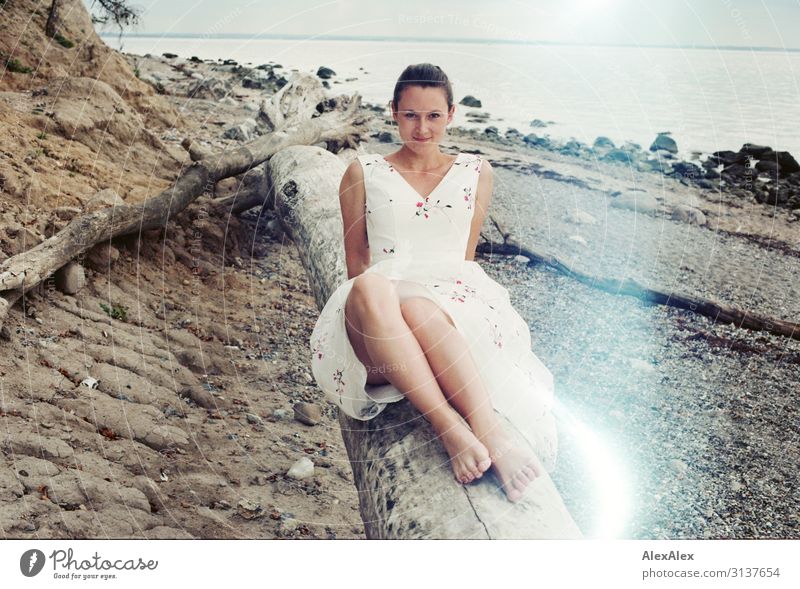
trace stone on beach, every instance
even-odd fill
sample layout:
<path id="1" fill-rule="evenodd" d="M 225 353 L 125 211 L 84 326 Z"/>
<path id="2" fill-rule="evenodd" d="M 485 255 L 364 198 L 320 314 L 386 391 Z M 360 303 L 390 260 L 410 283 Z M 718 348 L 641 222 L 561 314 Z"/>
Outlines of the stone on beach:
<path id="1" fill-rule="evenodd" d="M 298 480 L 302 480 L 311 477 L 314 473 L 314 464 L 308 457 L 302 457 L 295 462 L 286 473 L 288 477 Z"/>
<path id="2" fill-rule="evenodd" d="M 650 147 L 650 151 L 664 150 L 674 154 L 678 152 L 677 144 L 674 139 L 671 138 L 669 132 L 660 132 Z"/>
<path id="3" fill-rule="evenodd" d="M 610 204 L 614 207 L 631 210 L 643 214 L 653 214 L 657 211 L 659 206 L 657 200 L 645 192 L 637 191 L 628 191 L 613 199 Z"/>
<path id="4" fill-rule="evenodd" d="M 677 205 L 672 211 L 671 216 L 673 220 L 698 225 L 704 225 L 706 222 L 706 218 L 703 212 L 696 208 L 688 205 Z"/>

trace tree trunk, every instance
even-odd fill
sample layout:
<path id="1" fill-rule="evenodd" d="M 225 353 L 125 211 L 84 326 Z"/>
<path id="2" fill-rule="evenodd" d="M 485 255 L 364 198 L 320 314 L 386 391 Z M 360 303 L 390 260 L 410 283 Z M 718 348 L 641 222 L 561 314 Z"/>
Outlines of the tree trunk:
<path id="1" fill-rule="evenodd" d="M 645 287 L 630 277 L 622 280 L 581 272 L 556 256 L 519 243 L 506 231 L 494 216 L 490 216 L 491 221 L 503 239 L 503 243 L 492 242 L 484 236 L 485 242 L 479 244 L 475 251 L 512 256 L 521 255 L 530 259 L 532 263 L 540 263 L 550 267 L 561 273 L 586 285 L 617 295 L 625 295 L 635 297 L 643 301 L 684 309 L 711 318 L 715 322 L 730 323 L 740 328 L 769 332 L 778 335 L 800 340 L 800 324 L 774 317 L 764 315 L 745 309 L 740 309 L 712 300 L 654 287 Z"/>
<path id="2" fill-rule="evenodd" d="M 52 0 L 45 29 L 46 35 L 51 38 L 54 38 L 57 32 L 58 17 L 58 13 L 59 5 L 60 0 Z"/>
<path id="3" fill-rule="evenodd" d="M 359 116 L 360 98 L 357 94 L 353 98 L 341 97 L 328 103 L 331 110 L 315 118 L 287 119 L 280 130 L 255 140 L 235 150 L 211 154 L 193 163 L 178 179 L 172 187 L 142 203 L 103 209 L 74 219 L 59 233 L 30 250 L 6 260 L 0 266 L 0 326 L 4 320 L 11 306 L 22 294 L 23 289 L 31 289 L 74 258 L 100 242 L 119 236 L 161 227 L 204 192 L 210 192 L 217 181 L 243 173 L 266 160 L 276 152 L 289 146 L 325 142 L 332 146 L 353 144 L 354 138 L 364 132 L 364 120 Z M 298 84 L 303 92 L 295 92 L 284 87 L 281 105 L 304 117 L 310 113 L 306 107 L 293 108 L 291 96 L 305 106 L 309 75 L 299 75 L 290 84 Z"/>
<path id="4" fill-rule="evenodd" d="M 407 400 L 392 404 L 376 417 L 366 422 L 352 419 L 340 412 L 340 425 L 358 489 L 361 514 L 368 538 L 492 538 L 580 538 L 581 534 L 548 475 L 544 474 L 532 484 L 521 501 L 515 504 L 509 502 L 489 473 L 479 482 L 461 488 L 454 480 L 447 453 L 429 424 Z M 301 146 L 284 149 L 271 158 L 268 169 L 277 211 L 287 232 L 296 244 L 320 310 L 338 285 L 346 279 L 343 244 L 343 228 L 339 209 L 338 188 L 345 166 L 339 158 L 321 148 Z M 517 443 L 528 443 L 517 434 Z"/>

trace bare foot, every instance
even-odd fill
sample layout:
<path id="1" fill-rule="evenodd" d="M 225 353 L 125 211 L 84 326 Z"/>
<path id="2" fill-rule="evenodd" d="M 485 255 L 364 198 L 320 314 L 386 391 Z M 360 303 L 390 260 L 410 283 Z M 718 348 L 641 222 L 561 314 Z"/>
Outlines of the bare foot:
<path id="1" fill-rule="evenodd" d="M 465 484 L 481 477 L 486 470 L 492 465 L 488 450 L 467 427 L 464 423 L 460 421 L 448 430 L 438 433 L 450 457 L 456 480 Z"/>
<path id="2" fill-rule="evenodd" d="M 516 502 L 522 497 L 529 483 L 542 473 L 542 467 L 537 457 L 526 449 L 517 447 L 511 439 L 502 431 L 492 431 L 489 435 L 482 436 L 481 440 L 489 451 L 490 456 L 494 470 L 500 480 L 502 488 L 511 502 Z"/>

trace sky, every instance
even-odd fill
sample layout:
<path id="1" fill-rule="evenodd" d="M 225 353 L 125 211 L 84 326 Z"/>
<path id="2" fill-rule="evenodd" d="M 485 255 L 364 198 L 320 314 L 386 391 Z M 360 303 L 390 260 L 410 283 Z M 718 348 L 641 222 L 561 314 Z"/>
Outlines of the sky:
<path id="1" fill-rule="evenodd" d="M 490 40 L 631 45 L 774 47 L 800 49 L 800 0 L 522 0 L 518 1 L 464 0 L 441 2 L 425 0 L 130 0 L 129 4 L 143 10 L 141 24 L 130 32 L 141 34 L 252 35 L 272 35 L 389 37 Z M 89 6 L 93 0 L 83 0 Z"/>

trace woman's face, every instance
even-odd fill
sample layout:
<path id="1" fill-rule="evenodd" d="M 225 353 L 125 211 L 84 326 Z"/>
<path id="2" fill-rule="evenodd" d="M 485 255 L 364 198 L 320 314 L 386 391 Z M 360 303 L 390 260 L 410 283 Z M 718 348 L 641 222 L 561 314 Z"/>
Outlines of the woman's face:
<path id="1" fill-rule="evenodd" d="M 401 139 L 406 147 L 416 151 L 423 151 L 429 149 L 437 149 L 445 133 L 446 125 L 452 121 L 455 105 L 448 111 L 446 95 L 442 88 L 434 87 L 406 86 L 401 92 L 398 106 L 392 103 L 392 116 L 397 124 Z"/>

